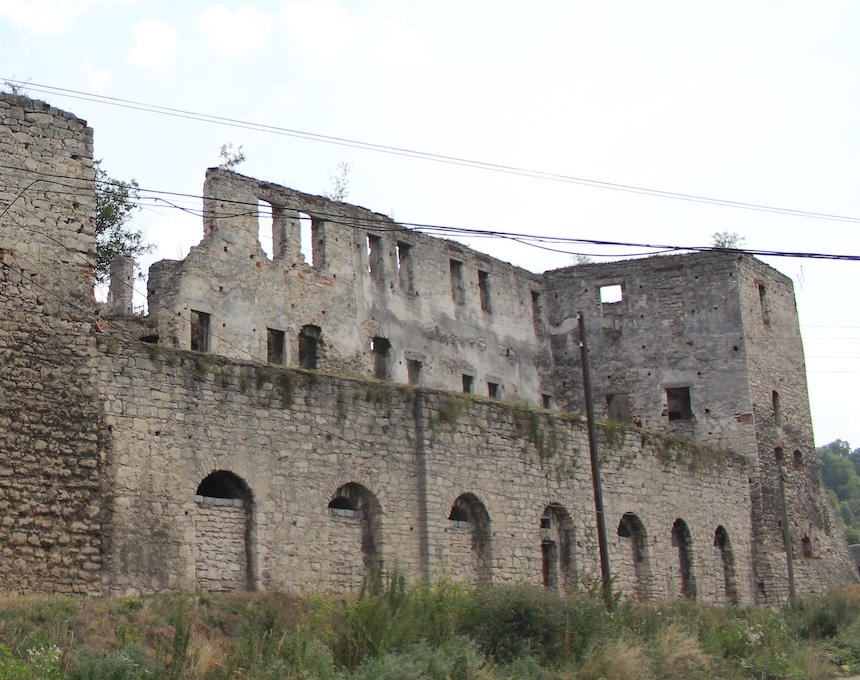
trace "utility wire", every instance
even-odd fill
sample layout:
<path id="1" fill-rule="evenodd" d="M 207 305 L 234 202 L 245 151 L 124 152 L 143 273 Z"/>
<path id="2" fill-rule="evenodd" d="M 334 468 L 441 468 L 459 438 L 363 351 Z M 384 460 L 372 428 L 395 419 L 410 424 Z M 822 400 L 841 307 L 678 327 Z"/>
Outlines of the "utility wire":
<path id="1" fill-rule="evenodd" d="M 384 216 L 346 217 L 340 214 L 314 211 L 315 215 L 325 220 L 356 228 L 371 228 L 395 232 L 414 231 L 428 235 L 436 235 L 448 237 L 493 238 L 509 240 L 536 248 L 569 255 L 580 254 L 572 251 L 553 247 L 546 244 L 561 244 L 635 248 L 646 249 L 655 253 L 682 252 L 724 252 L 743 253 L 763 257 L 783 257 L 843 261 L 860 261 L 860 255 L 851 255 L 830 253 L 739 248 L 728 249 L 711 246 L 685 246 L 600 239 L 589 239 L 547 235 L 536 235 L 524 233 L 408 222 L 395 222 Z M 150 197 L 165 205 L 197 216 L 221 218 L 254 214 L 259 215 L 256 202 L 241 201 L 233 199 L 217 199 L 219 203 L 253 207 L 253 211 L 224 214 L 194 210 L 180 206 L 161 197 L 171 196 L 201 200 L 205 198 L 200 195 L 141 188 L 136 188 L 142 197 Z M 67 176 L 33 172 L 41 176 L 65 179 L 73 179 Z M 12 169 L 18 172 L 32 172 L 14 166 L 0 165 L 0 169 Z M 72 190 L 79 187 L 56 182 Z"/>
<path id="2" fill-rule="evenodd" d="M 551 172 L 433 153 L 270 125 L 173 108 L 53 86 L 11 79 L 2 79 L 7 82 L 25 87 L 29 90 L 129 109 L 220 125 L 342 146 L 495 172 L 624 192 L 712 205 L 816 219 L 856 223 L 860 223 L 860 217 L 815 212 L 737 201 L 598 180 Z"/>

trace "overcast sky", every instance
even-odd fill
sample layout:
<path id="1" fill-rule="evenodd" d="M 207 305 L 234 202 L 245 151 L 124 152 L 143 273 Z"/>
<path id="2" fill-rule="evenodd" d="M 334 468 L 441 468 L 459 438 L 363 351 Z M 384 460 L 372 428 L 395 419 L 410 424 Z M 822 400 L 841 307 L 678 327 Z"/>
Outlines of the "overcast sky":
<path id="1" fill-rule="evenodd" d="M 748 248 L 860 255 L 859 224 L 717 206 L 462 167 L 150 113 L 37 90 L 46 85 L 273 126 L 607 182 L 860 219 L 860 39 L 860 2 L 619 2 L 439 0 L 427 2 L 383 0 L 217 3 L 201 0 L 0 0 L 0 79 L 30 80 L 30 94 L 84 117 L 95 129 L 95 154 L 112 177 L 137 179 L 142 187 L 200 195 L 205 168 L 217 164 L 221 144 L 243 145 L 247 158 L 240 172 L 317 194 L 331 188 L 330 174 L 343 159 L 351 163 L 348 200 L 407 222 L 685 246 L 707 246 L 714 231 L 738 232 Z M 860 447 L 860 401 L 854 387 L 860 376 L 860 263 L 773 258 L 766 260 L 794 280 L 805 347 L 816 443 L 842 438 Z M 163 205 L 145 209 L 136 220 L 158 248 L 152 259 L 183 257 L 203 234 L 199 219 Z M 469 245 L 535 271 L 569 265 L 572 257 L 476 237 Z M 617 258 L 636 250 L 582 247 L 581 252 Z"/>

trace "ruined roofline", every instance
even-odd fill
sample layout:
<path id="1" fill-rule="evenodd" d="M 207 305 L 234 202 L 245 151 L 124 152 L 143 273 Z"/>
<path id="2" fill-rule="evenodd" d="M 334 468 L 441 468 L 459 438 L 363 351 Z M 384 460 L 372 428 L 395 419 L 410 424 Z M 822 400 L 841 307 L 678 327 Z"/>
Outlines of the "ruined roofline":
<path id="1" fill-rule="evenodd" d="M 88 127 L 87 121 L 66 110 L 57 108 L 45 101 L 31 98 L 25 95 L 18 95 L 8 92 L 4 92 L 0 91 L 0 101 L 8 103 L 11 106 L 15 106 L 27 110 L 35 111 L 41 109 L 45 114 L 57 117 L 62 117 L 75 122 L 84 128 Z"/>
<path id="2" fill-rule="evenodd" d="M 402 224 L 382 213 L 348 202 L 335 200 L 243 174 L 238 172 L 217 167 L 211 167 L 206 170 L 203 195 L 204 201 L 210 200 L 231 201 L 216 195 L 208 190 L 210 180 L 220 178 L 237 178 L 242 181 L 257 186 L 257 199 L 267 202 L 266 194 L 274 195 L 279 194 L 290 196 L 297 203 L 303 204 L 307 209 L 288 207 L 333 221 L 337 217 L 358 220 L 357 224 L 343 224 L 358 230 L 390 232 L 397 231 L 428 243 L 443 243 L 451 250 L 487 263 L 499 264 L 537 282 L 541 281 L 541 274 L 499 258 L 450 238 L 427 234 L 417 229 Z M 240 201 L 244 206 L 247 202 Z"/>
<path id="3" fill-rule="evenodd" d="M 604 271 L 614 271 L 620 268 L 628 268 L 655 269 L 664 264 L 670 266 L 676 265 L 689 266 L 697 261 L 713 261 L 721 259 L 727 261 L 734 259 L 738 262 L 745 261 L 749 264 L 766 269 L 773 275 L 791 283 L 791 278 L 762 260 L 742 250 L 730 249 L 715 249 L 701 251 L 664 253 L 647 256 L 621 259 L 603 262 L 597 262 L 578 264 L 544 271 L 542 276 L 564 278 L 572 274 L 592 277 Z"/>

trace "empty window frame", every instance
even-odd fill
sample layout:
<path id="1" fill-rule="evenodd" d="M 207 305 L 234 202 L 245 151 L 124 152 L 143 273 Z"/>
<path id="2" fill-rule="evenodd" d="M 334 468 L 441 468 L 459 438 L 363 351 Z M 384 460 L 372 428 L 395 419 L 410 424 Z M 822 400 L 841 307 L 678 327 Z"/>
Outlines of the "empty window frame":
<path id="1" fill-rule="evenodd" d="M 190 347 L 192 351 L 207 352 L 211 351 L 211 316 L 210 314 L 192 309 L 190 315 Z"/>
<path id="2" fill-rule="evenodd" d="M 303 326 L 299 334 L 299 364 L 303 369 L 313 370 L 318 368 L 318 360 L 321 341 L 321 331 L 320 327 L 312 325 Z"/>
<path id="3" fill-rule="evenodd" d="M 607 420 L 625 423 L 629 421 L 630 416 L 629 401 L 629 395 L 625 393 L 606 394 L 607 412 Z"/>
<path id="4" fill-rule="evenodd" d="M 535 332 L 539 334 L 543 332 L 543 305 L 541 295 L 539 292 L 533 290 L 531 293 L 532 317 L 533 325 Z"/>
<path id="5" fill-rule="evenodd" d="M 688 421 L 692 420 L 692 413 L 690 393 L 690 387 L 673 387 L 671 388 L 666 388 L 667 410 L 669 421 Z"/>
<path id="6" fill-rule="evenodd" d="M 378 337 L 374 337 L 371 342 L 371 349 L 373 354 L 374 364 L 374 377 L 379 380 L 390 380 L 390 360 L 391 344 L 386 338 Z"/>
<path id="7" fill-rule="evenodd" d="M 316 266 L 316 256 L 314 250 L 314 222 L 308 213 L 298 212 L 299 235 L 300 253 L 305 263 L 311 266 Z"/>
<path id="8" fill-rule="evenodd" d="M 553 396 L 547 393 L 541 393 L 541 404 L 544 409 L 549 409 L 553 408 Z"/>
<path id="9" fill-rule="evenodd" d="M 499 383 L 487 381 L 488 394 L 489 398 L 496 399 L 501 399 L 501 386 Z"/>
<path id="10" fill-rule="evenodd" d="M 383 277 L 383 247 L 381 237 L 371 234 L 367 234 L 366 240 L 367 246 L 367 268 L 371 278 L 377 281 L 381 281 Z"/>
<path id="11" fill-rule="evenodd" d="M 478 281 L 480 296 L 481 309 L 486 312 L 492 312 L 490 281 L 490 276 L 489 272 L 478 270 Z"/>
<path id="12" fill-rule="evenodd" d="M 799 450 L 793 450 L 793 466 L 794 470 L 799 472 L 804 469 L 804 461 L 802 452 Z"/>
<path id="13" fill-rule="evenodd" d="M 602 304 L 613 304 L 620 303 L 623 299 L 623 289 L 621 284 L 612 284 L 599 287 L 600 300 Z"/>
<path id="14" fill-rule="evenodd" d="M 421 381 L 423 364 L 420 360 L 414 359 L 407 359 L 407 365 L 408 383 L 415 385 L 421 384 Z"/>
<path id="15" fill-rule="evenodd" d="M 285 362 L 285 331 L 269 328 L 267 328 L 267 362 L 271 364 L 283 365 Z"/>
<path id="16" fill-rule="evenodd" d="M 402 290 L 408 294 L 414 292 L 414 267 L 413 248 L 409 243 L 397 242 L 397 261 L 399 285 Z"/>
<path id="17" fill-rule="evenodd" d="M 462 374 L 462 385 L 463 393 L 471 394 L 474 393 L 474 376 L 467 374 Z"/>
<path id="18" fill-rule="evenodd" d="M 463 263 L 452 259 L 450 262 L 450 274 L 452 298 L 456 304 L 465 304 L 465 292 L 463 276 Z"/>
<path id="19" fill-rule="evenodd" d="M 781 426 L 781 420 L 780 399 L 778 391 L 772 391 L 772 409 L 774 421 L 774 425 Z"/>
<path id="20" fill-rule="evenodd" d="M 274 205 L 265 201 L 258 200 L 257 205 L 258 229 L 258 240 L 261 248 L 269 260 L 273 260 L 276 251 L 275 246 L 276 237 L 275 232 L 277 226 L 276 209 Z"/>

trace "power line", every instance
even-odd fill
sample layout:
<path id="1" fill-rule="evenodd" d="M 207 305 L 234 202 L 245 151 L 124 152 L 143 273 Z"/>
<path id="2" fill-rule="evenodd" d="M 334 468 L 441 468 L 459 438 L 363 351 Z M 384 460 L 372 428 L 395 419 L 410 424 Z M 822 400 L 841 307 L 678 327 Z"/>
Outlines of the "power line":
<path id="1" fill-rule="evenodd" d="M 651 254 L 674 252 L 729 252 L 764 257 L 783 257 L 843 261 L 860 261 L 860 255 L 847 255 L 830 253 L 739 248 L 728 249 L 709 246 L 685 246 L 600 239 L 589 239 L 547 235 L 535 235 L 525 233 L 411 222 L 395 222 L 384 216 L 348 217 L 339 214 L 314 211 L 315 215 L 328 221 L 355 228 L 371 228 L 384 231 L 403 232 L 404 228 L 424 234 L 448 237 L 493 238 L 508 240 L 540 249 L 568 255 L 580 254 L 573 251 L 555 247 L 547 244 L 559 244 L 635 248 L 651 251 Z M 201 200 L 205 198 L 201 195 L 142 188 L 136 188 L 143 198 L 156 201 L 166 206 L 200 217 L 224 218 L 254 214 L 259 216 L 258 203 L 231 199 L 216 199 L 221 203 L 255 208 L 254 210 L 227 214 L 209 212 L 182 207 L 162 197 L 169 196 Z M 9 169 L 55 179 L 75 179 L 69 176 L 41 173 L 7 165 L 0 165 L 0 169 Z M 62 187 L 79 190 L 77 186 L 55 182 Z"/>
<path id="2" fill-rule="evenodd" d="M 2 79 L 7 82 L 25 87 L 32 91 L 162 115 L 324 143 L 395 155 L 501 173 L 617 191 L 732 208 L 780 214 L 798 217 L 853 223 L 860 223 L 860 217 L 847 216 L 730 200 L 592 179 L 563 174 L 422 151 L 300 130 L 173 108 L 53 86 L 11 79 Z"/>

